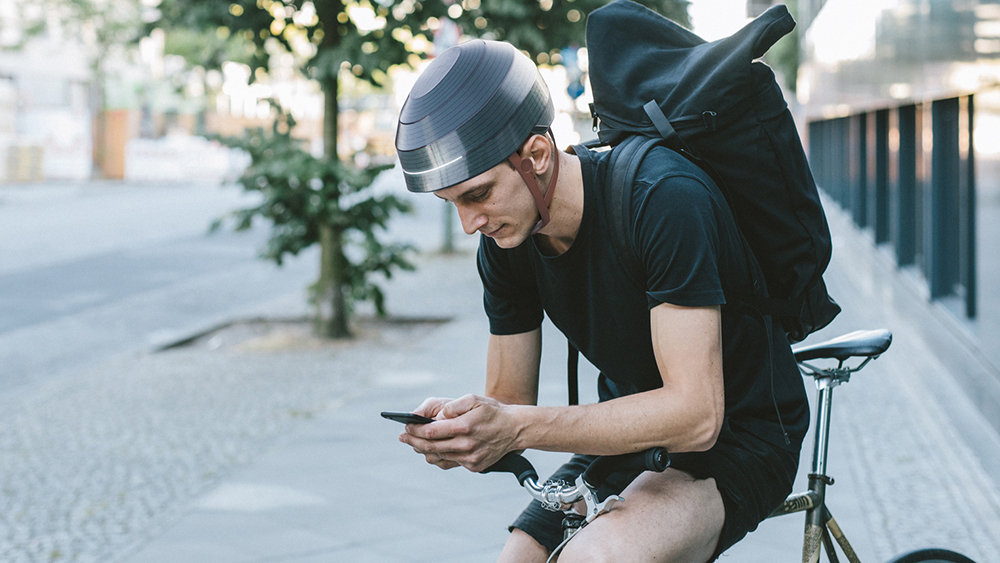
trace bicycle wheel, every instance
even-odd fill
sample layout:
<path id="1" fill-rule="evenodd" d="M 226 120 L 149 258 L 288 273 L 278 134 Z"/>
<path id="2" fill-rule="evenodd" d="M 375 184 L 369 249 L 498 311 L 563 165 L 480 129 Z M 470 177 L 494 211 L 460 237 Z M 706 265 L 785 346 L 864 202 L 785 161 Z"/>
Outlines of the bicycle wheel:
<path id="1" fill-rule="evenodd" d="M 904 554 L 892 559 L 887 563 L 975 563 L 973 560 L 961 554 L 946 549 L 930 548 L 928 549 L 921 549 Z"/>

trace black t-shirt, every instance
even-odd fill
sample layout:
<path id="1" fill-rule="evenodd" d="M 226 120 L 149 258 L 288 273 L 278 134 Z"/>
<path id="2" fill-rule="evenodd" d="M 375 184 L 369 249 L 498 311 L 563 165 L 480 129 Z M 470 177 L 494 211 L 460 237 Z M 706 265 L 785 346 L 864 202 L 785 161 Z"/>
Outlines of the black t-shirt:
<path id="1" fill-rule="evenodd" d="M 751 295 L 748 266 L 736 227 L 722 193 L 702 170 L 668 148 L 657 147 L 645 158 L 632 188 L 633 245 L 645 266 L 648 291 L 637 290 L 616 258 L 604 209 L 604 182 L 608 152 L 579 151 L 585 193 L 582 223 L 571 248 L 557 256 L 545 256 L 530 237 L 516 249 L 500 249 L 490 237 L 481 237 L 478 261 L 491 333 L 499 335 L 523 333 L 539 327 L 544 314 L 600 372 L 599 394 L 601 401 L 662 387 L 652 345 L 648 311 L 662 302 L 691 307 L 721 305 L 726 416 L 729 424 L 784 447 L 781 425 L 797 444 L 808 426 L 808 410 L 803 383 L 780 325 L 735 303 L 734 296 Z"/>

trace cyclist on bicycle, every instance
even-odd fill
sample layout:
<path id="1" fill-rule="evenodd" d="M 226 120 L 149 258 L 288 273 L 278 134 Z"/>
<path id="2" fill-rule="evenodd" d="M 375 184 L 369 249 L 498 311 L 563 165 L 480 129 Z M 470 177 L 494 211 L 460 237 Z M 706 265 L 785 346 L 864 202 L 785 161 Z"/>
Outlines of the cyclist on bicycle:
<path id="1" fill-rule="evenodd" d="M 455 205 L 467 234 L 481 233 L 478 261 L 490 327 L 484 396 L 470 395 L 454 400 L 428 398 L 415 412 L 436 419 L 427 425 L 409 425 L 399 438 L 437 467 L 483 470 L 511 451 L 531 448 L 577 454 L 554 477 L 572 480 L 593 456 L 627 453 L 661 445 L 670 451 L 673 465 L 664 472 L 625 476 L 607 490 L 627 500 L 579 532 L 560 555 L 560 561 L 710 561 L 754 529 L 790 492 L 809 415 L 804 387 L 781 326 L 726 297 L 751 294 L 749 272 L 736 226 L 721 192 L 704 172 L 670 149 L 656 147 L 641 166 L 632 190 L 633 244 L 647 271 L 648 291 L 636 290 L 615 257 L 602 197 L 608 154 L 578 148 L 575 155 L 557 151 L 550 128 L 554 113 L 549 93 L 533 62 L 507 43 L 473 40 L 445 51 L 420 75 L 401 111 L 395 144 L 409 191 L 431 192 Z M 600 372 L 598 404 L 560 407 L 537 407 L 543 312 Z M 535 500 L 514 523 L 500 561 L 543 561 L 560 541 L 560 514 L 547 512 Z"/>

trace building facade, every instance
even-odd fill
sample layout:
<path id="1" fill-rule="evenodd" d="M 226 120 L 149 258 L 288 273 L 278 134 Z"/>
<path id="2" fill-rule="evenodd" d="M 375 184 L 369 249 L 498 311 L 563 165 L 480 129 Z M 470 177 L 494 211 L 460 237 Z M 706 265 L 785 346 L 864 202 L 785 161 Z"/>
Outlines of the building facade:
<path id="1" fill-rule="evenodd" d="M 1000 2 L 985 0 L 809 0 L 799 7 L 802 56 L 797 93 L 807 124 L 808 152 L 818 183 L 893 260 L 900 274 L 911 278 L 932 306 L 944 309 L 997 373 L 1000 360 L 1000 254 L 996 249 L 1000 242 Z"/>
<path id="2" fill-rule="evenodd" d="M 45 179 L 72 180 L 90 179 L 92 171 L 92 148 L 90 94 L 90 68 L 78 45 L 47 37 L 32 38 L 19 50 L 0 49 L 0 181 L 27 182 Z"/>

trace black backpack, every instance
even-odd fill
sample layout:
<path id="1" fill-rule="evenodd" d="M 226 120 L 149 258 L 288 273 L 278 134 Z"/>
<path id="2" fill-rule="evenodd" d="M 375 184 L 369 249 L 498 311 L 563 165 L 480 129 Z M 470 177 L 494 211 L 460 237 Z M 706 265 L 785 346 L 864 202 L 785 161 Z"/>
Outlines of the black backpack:
<path id="1" fill-rule="evenodd" d="M 773 7 L 730 37 L 709 43 L 653 11 L 628 0 L 618 0 L 589 14 L 586 31 L 595 124 L 600 120 L 599 143 L 615 147 L 610 158 L 606 201 L 616 254 L 637 288 L 646 291 L 644 268 L 629 241 L 630 195 L 636 169 L 651 147 L 659 143 L 676 150 L 708 172 L 721 188 L 738 223 L 753 270 L 764 276 L 764 285 L 755 278 L 756 295 L 736 296 L 764 314 L 778 317 L 790 341 L 797 342 L 831 322 L 841 309 L 828 294 L 822 276 L 831 258 L 831 237 L 818 192 L 790 112 L 771 69 L 757 60 L 779 39 L 791 31 L 796 24 L 784 6 Z"/>

